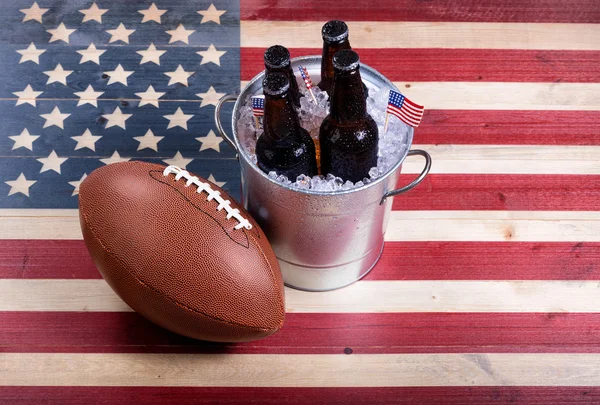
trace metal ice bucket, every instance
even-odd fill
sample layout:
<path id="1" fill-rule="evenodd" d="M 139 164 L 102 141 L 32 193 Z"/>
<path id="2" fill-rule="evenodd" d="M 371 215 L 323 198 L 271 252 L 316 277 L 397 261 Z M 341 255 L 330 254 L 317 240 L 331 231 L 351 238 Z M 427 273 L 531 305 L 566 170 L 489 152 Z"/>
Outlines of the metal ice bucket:
<path id="1" fill-rule="evenodd" d="M 392 196 L 408 191 L 422 181 L 429 171 L 432 160 L 427 152 L 420 150 L 409 150 L 413 136 L 413 128 L 409 131 L 406 151 L 398 163 L 383 176 L 359 188 L 333 192 L 321 192 L 296 189 L 271 179 L 252 162 L 238 137 L 236 122 L 241 108 L 248 96 L 260 93 L 264 72 L 254 77 L 244 88 L 239 96 L 229 95 L 220 100 L 215 110 L 215 120 L 221 137 L 238 152 L 237 157 L 241 165 L 242 197 L 244 205 L 265 232 L 278 258 L 285 283 L 291 287 L 311 291 L 326 291 L 346 286 L 362 278 L 374 267 L 382 252 L 384 244 L 384 235 L 392 207 Z M 425 167 L 419 176 L 411 183 L 399 189 L 395 189 L 403 160 L 411 155 L 422 155 L 425 159 Z M 381 74 L 365 64 L 361 64 L 361 76 L 371 91 L 385 86 L 398 90 L 395 86 Z M 321 56 L 309 56 L 292 59 L 293 72 L 298 72 L 298 65 L 305 66 L 313 78 L 320 77 Z M 229 137 L 224 130 L 220 118 L 220 111 L 224 103 L 235 101 L 232 119 L 233 138 Z"/>

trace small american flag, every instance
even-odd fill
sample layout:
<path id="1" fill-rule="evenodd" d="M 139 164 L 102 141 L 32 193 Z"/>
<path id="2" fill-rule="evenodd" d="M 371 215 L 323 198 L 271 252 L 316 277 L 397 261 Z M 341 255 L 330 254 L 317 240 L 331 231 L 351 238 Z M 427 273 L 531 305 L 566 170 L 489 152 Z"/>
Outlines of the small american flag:
<path id="1" fill-rule="evenodd" d="M 390 92 L 386 114 L 392 114 L 410 126 L 416 127 L 420 124 L 424 111 L 424 107 L 416 104 L 411 101 L 398 92 L 390 89 Z"/>
<path id="2" fill-rule="evenodd" d="M 265 115 L 264 114 L 264 104 L 265 102 L 264 97 L 258 96 L 252 96 L 252 101 L 253 115 L 256 117 Z"/>
<path id="3" fill-rule="evenodd" d="M 312 91 L 313 84 L 311 79 L 306 68 L 300 65 L 298 68 L 305 84 L 311 95 L 311 96 L 315 103 L 317 103 L 317 102 L 314 95 Z"/>
<path id="4" fill-rule="evenodd" d="M 305 67 L 301 66 L 298 67 L 298 68 L 303 79 L 306 85 L 306 87 L 309 91 L 313 86 L 312 81 Z"/>

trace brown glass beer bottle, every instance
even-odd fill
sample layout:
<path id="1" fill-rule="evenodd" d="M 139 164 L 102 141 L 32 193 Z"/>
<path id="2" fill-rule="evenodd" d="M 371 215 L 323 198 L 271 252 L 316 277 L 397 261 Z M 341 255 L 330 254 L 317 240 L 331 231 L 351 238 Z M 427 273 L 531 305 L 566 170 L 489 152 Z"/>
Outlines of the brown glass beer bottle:
<path id="1" fill-rule="evenodd" d="M 289 92 L 295 107 L 300 108 L 300 98 L 301 96 L 295 75 L 292 69 L 290 61 L 290 54 L 287 48 L 280 45 L 274 45 L 267 49 L 264 54 L 264 64 L 265 62 L 266 73 L 283 73 L 288 77 L 290 87 Z"/>
<path id="2" fill-rule="evenodd" d="M 332 88 L 334 76 L 333 56 L 339 51 L 345 49 L 352 49 L 349 40 L 349 29 L 345 22 L 340 20 L 331 20 L 324 24 L 322 28 L 323 47 L 321 65 L 321 80 L 318 85 L 321 90 L 326 91 L 331 99 L 332 95 Z M 368 97 L 368 89 L 364 85 L 365 94 L 365 98 Z"/>
<path id="3" fill-rule="evenodd" d="M 304 174 L 311 177 L 317 174 L 317 165 L 314 142 L 307 131 L 300 126 L 298 117 L 289 96 L 290 85 L 287 76 L 282 73 L 268 73 L 263 81 L 263 92 L 265 96 L 265 104 L 263 121 L 264 133 L 258 138 L 256 146 L 256 154 L 259 168 L 266 173 L 274 171 L 279 175 L 284 175 L 290 180 L 294 182 L 299 175 Z"/>
<path id="4" fill-rule="evenodd" d="M 365 96 L 360 73 L 358 54 L 351 50 L 341 50 L 333 58 L 335 73 L 330 106 L 330 113 L 321 124 L 319 136 L 321 151 L 321 168 L 323 176 L 330 173 L 347 181 L 357 182 L 369 177 L 368 171 L 377 165 L 378 139 L 378 128 L 372 117 L 367 113 Z"/>

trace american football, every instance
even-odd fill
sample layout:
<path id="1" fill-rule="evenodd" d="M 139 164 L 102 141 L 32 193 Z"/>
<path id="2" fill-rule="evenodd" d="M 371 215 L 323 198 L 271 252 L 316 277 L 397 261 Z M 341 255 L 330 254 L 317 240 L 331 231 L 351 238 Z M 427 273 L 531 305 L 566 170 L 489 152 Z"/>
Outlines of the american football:
<path id="1" fill-rule="evenodd" d="M 85 243 L 96 266 L 109 285 L 131 308 L 162 327 L 186 336 L 203 340 L 227 342 L 251 341 L 271 335 L 281 328 L 284 318 L 284 294 L 283 283 L 277 259 L 265 235 L 249 214 L 224 191 L 210 182 L 177 167 L 134 161 L 108 165 L 95 170 L 81 183 L 79 197 L 79 216 Z"/>

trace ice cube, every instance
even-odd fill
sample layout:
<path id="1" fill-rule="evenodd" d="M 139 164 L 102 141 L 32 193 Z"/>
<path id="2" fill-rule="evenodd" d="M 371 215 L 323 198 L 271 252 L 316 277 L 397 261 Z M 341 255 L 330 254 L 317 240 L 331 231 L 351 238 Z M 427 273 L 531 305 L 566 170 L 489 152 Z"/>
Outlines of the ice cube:
<path id="1" fill-rule="evenodd" d="M 379 171 L 377 167 L 372 167 L 369 171 L 368 173 L 371 179 L 375 179 L 379 177 Z"/>

